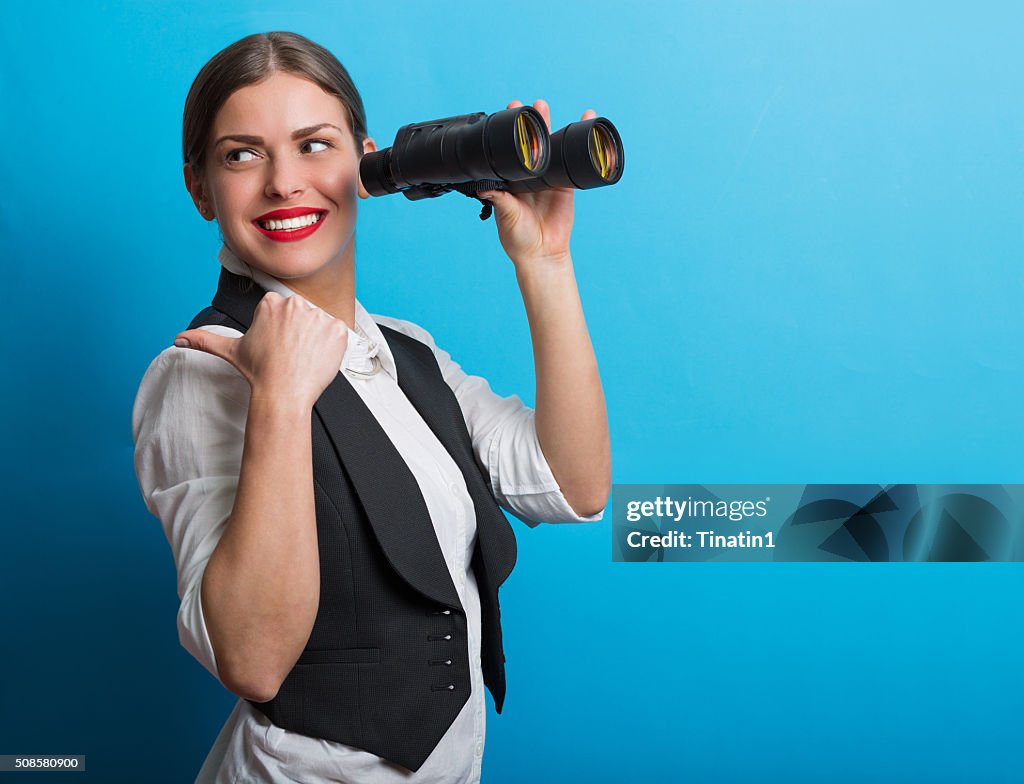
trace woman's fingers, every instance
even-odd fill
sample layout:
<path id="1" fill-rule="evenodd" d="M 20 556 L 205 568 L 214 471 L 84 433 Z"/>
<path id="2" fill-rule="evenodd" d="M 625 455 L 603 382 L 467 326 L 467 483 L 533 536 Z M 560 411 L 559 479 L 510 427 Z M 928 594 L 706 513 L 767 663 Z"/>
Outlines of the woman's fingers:
<path id="1" fill-rule="evenodd" d="M 538 99 L 533 103 L 533 107 L 541 114 L 546 124 L 549 134 L 551 131 L 551 123 L 550 108 L 546 101 L 542 99 Z"/>
<path id="2" fill-rule="evenodd" d="M 533 103 L 533 107 L 541 114 L 546 124 L 549 134 L 551 130 L 550 109 L 546 101 L 539 99 Z M 523 106 L 522 102 L 518 100 L 512 100 L 507 106 L 508 109 L 515 108 Z"/>
<path id="3" fill-rule="evenodd" d="M 552 128 L 551 123 L 550 106 L 544 99 L 538 99 L 533 103 L 533 107 L 541 114 L 545 121 L 550 134 Z M 581 121 L 597 118 L 597 113 L 592 109 L 588 109 L 582 114 Z M 513 100 L 507 106 L 508 109 L 519 107 L 523 105 L 521 101 L 517 100 Z"/>
<path id="4" fill-rule="evenodd" d="M 240 351 L 245 367 L 243 371 L 253 388 L 263 395 L 281 394 L 313 404 L 339 372 L 347 344 L 348 327 L 342 319 L 337 318 L 300 296 L 284 297 L 269 291 L 257 306 L 252 325 L 246 335 L 244 345 Z"/>
<path id="5" fill-rule="evenodd" d="M 552 128 L 551 121 L 550 106 L 544 99 L 538 99 L 533 103 L 533 107 L 541 114 L 545 121 L 550 133 Z M 598 116 L 594 109 L 587 109 L 581 117 L 581 121 L 584 121 L 596 118 Z M 523 105 L 521 101 L 517 100 L 513 100 L 507 106 L 509 109 L 518 107 Z"/>

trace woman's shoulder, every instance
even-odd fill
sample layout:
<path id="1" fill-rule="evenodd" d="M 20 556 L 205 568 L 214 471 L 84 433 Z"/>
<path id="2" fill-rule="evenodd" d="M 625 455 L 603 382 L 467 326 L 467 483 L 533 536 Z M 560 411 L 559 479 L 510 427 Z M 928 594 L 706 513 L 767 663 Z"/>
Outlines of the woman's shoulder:
<path id="1" fill-rule="evenodd" d="M 194 409 L 207 406 L 210 401 L 219 399 L 247 407 L 250 390 L 248 383 L 233 365 L 222 358 L 197 349 L 176 347 L 172 345 L 164 349 L 151 361 L 141 380 L 133 408 L 133 421 L 138 422 L 145 412 L 156 407 L 178 406 Z M 218 325 L 207 325 L 199 328 L 224 337 L 240 338 L 242 333 L 232 328 Z"/>
<path id="2" fill-rule="evenodd" d="M 225 360 L 212 354 L 196 349 L 177 347 L 172 345 L 162 350 L 152 361 L 143 376 L 143 382 L 157 378 L 168 380 L 185 376 L 198 380 L 204 380 L 216 383 L 229 383 L 235 379 L 245 380 L 235 367 Z M 219 325 L 205 325 L 197 328 L 222 336 L 234 338 L 241 338 L 243 333 L 230 327 Z"/>

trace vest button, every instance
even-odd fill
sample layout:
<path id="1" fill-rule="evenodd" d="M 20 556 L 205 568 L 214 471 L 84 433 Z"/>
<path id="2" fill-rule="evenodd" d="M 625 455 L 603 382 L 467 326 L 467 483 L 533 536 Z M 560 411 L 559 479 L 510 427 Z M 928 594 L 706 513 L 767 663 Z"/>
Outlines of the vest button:
<path id="1" fill-rule="evenodd" d="M 442 612 L 443 615 L 449 615 L 451 614 L 451 610 L 449 609 L 444 609 Z"/>
<path id="2" fill-rule="evenodd" d="M 448 689 L 450 690 L 454 690 L 455 687 L 454 684 L 449 684 Z"/>
<path id="3" fill-rule="evenodd" d="M 452 639 L 452 635 L 451 634 L 447 634 L 443 636 L 445 640 L 450 640 Z"/>
<path id="4" fill-rule="evenodd" d="M 446 666 L 450 666 L 452 665 L 452 661 L 453 660 L 449 659 L 444 662 Z"/>

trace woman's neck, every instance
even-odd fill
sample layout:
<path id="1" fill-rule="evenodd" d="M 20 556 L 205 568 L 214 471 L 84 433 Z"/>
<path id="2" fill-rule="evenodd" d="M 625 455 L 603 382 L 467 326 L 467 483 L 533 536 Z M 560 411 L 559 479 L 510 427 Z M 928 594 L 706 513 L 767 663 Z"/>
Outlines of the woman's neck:
<path id="1" fill-rule="evenodd" d="M 355 286 L 354 259 L 350 254 L 323 268 L 313 275 L 297 279 L 281 280 L 283 284 L 332 316 L 342 320 L 351 328 L 355 329 Z"/>

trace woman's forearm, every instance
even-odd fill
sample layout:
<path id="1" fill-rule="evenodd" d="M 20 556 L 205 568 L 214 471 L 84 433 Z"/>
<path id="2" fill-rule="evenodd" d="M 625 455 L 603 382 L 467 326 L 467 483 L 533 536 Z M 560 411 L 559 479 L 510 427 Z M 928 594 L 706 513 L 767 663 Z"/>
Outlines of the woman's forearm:
<path id="1" fill-rule="evenodd" d="M 202 607 L 222 682 L 238 695 L 261 702 L 272 699 L 308 641 L 319 606 L 320 573 L 311 458 L 311 405 L 278 396 L 261 396 L 254 393 L 250 401 L 238 488 L 226 530 L 208 562 L 202 582 Z"/>
<path id="2" fill-rule="evenodd" d="M 536 426 L 541 448 L 564 496 L 577 514 L 586 516 L 600 512 L 607 500 L 611 483 L 610 443 L 606 407 L 595 355 L 587 329 L 570 256 L 556 261 L 517 265 L 517 275 L 530 326 L 534 353 L 536 380 Z"/>

